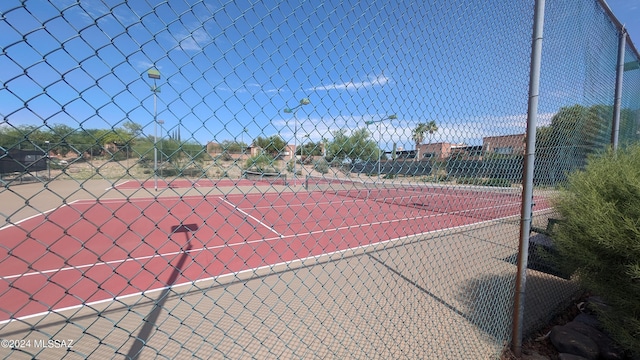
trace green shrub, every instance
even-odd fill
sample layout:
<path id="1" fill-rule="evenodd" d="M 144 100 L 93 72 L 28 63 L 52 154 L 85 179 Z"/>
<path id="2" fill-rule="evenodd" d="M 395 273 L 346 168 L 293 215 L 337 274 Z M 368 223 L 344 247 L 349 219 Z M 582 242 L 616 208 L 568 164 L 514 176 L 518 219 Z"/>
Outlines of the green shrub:
<path id="1" fill-rule="evenodd" d="M 110 161 L 120 161 L 125 160 L 127 159 L 127 155 L 126 151 L 122 150 L 121 150 L 111 154 L 107 154 L 110 155 L 106 158 Z"/>
<path id="2" fill-rule="evenodd" d="M 251 157 L 246 160 L 244 169 L 250 171 L 268 173 L 277 173 L 280 171 L 275 167 L 273 158 L 266 154 L 259 154 Z"/>
<path id="3" fill-rule="evenodd" d="M 605 327 L 616 341 L 627 349 L 640 353 L 640 146 L 635 146 L 615 153 L 610 152 L 598 157 L 591 158 L 584 170 L 570 174 L 567 183 L 561 190 L 560 194 L 555 200 L 555 206 L 563 219 L 554 230 L 554 242 L 558 253 L 556 260 L 559 266 L 575 276 L 585 288 L 601 296 L 610 307 L 600 315 Z"/>
<path id="4" fill-rule="evenodd" d="M 315 170 L 323 174 L 327 174 L 329 171 L 329 163 L 324 159 L 321 159 L 314 161 L 313 166 L 314 170 Z"/>

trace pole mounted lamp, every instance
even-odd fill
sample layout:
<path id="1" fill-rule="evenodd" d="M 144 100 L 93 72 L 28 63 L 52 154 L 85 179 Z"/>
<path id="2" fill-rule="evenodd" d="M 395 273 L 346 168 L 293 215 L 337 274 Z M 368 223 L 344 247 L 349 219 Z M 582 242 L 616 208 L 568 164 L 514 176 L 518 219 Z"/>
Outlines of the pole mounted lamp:
<path id="1" fill-rule="evenodd" d="M 297 124 L 296 111 L 302 106 L 311 104 L 309 98 L 302 98 L 297 106 L 290 108 L 286 108 L 282 111 L 287 114 L 293 114 L 294 120 L 294 138 L 293 161 L 294 159 L 293 167 L 294 179 L 298 178 L 297 177 L 296 168 L 297 157 L 296 159 L 297 137 Z"/>
<path id="2" fill-rule="evenodd" d="M 158 189 L 158 181 L 157 176 L 158 170 L 157 155 L 157 127 L 158 123 L 157 116 L 157 95 L 160 91 L 160 89 L 156 84 L 156 80 L 159 80 L 161 78 L 160 73 L 156 68 L 152 68 L 148 70 L 147 74 L 150 79 L 153 79 L 153 85 L 151 86 L 151 90 L 154 96 L 154 188 L 156 192 Z"/>
<path id="3" fill-rule="evenodd" d="M 378 120 L 374 120 L 366 121 L 365 123 L 367 126 L 375 123 L 377 125 L 377 129 L 379 137 L 378 144 L 379 148 L 378 159 L 378 179 L 380 179 L 381 173 L 381 161 L 382 149 L 380 148 L 381 140 L 382 142 L 382 137 L 380 129 L 380 123 L 384 121 L 397 119 L 397 115 L 393 114 Z"/>

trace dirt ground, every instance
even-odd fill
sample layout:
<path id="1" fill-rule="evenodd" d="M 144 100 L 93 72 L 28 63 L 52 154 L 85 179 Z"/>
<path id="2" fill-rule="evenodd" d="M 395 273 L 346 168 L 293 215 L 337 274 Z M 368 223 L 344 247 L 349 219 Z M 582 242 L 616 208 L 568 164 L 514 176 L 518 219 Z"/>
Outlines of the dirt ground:
<path id="1" fill-rule="evenodd" d="M 112 161 L 99 159 L 76 161 L 70 159 L 67 166 L 52 166 L 50 173 L 50 178 L 59 180 L 68 179 L 82 180 L 93 179 L 123 180 L 134 179 L 146 179 L 153 176 L 153 164 L 141 164 L 135 159 L 130 159 L 119 161 Z M 229 160 L 216 160 L 208 162 L 203 162 L 188 167 L 192 169 L 202 169 L 193 177 L 220 178 L 241 178 L 246 160 L 239 158 Z M 159 176 L 169 178 L 174 177 L 178 166 L 159 162 L 158 171 Z M 312 165 L 298 166 L 298 171 L 302 176 L 309 175 L 323 175 L 314 170 Z M 337 168 L 329 168 L 329 173 L 324 175 L 333 177 L 346 175 Z M 286 167 L 283 161 L 276 161 L 275 167 L 284 169 Z M 41 177 L 49 177 L 48 171 L 40 171 L 37 175 Z M 284 170 L 287 175 L 293 175 Z"/>

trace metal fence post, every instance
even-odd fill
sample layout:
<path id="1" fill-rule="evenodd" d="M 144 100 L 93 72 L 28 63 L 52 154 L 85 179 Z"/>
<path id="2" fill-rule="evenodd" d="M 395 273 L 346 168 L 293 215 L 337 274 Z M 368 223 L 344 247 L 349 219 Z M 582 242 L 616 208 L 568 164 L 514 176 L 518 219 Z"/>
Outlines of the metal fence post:
<path id="1" fill-rule="evenodd" d="M 515 290 L 512 336 L 512 350 L 516 356 L 520 356 L 522 348 L 523 320 L 529 237 L 531 227 L 534 165 L 535 155 L 535 146 L 537 115 L 538 107 L 542 44 L 544 21 L 545 0 L 536 0 L 535 5 L 530 69 L 529 96 L 527 122 L 525 158 L 524 159 L 522 201 L 520 227 L 520 238 L 517 267 L 517 274 Z"/>
<path id="2" fill-rule="evenodd" d="M 624 66 L 624 62 L 626 42 L 626 29 L 623 27 L 620 32 L 619 36 L 618 51 L 616 75 L 616 83 L 615 90 L 613 122 L 612 126 L 611 141 L 612 147 L 615 151 L 618 147 L 619 134 L 620 114 L 621 101 L 622 93 L 622 89 Z"/>

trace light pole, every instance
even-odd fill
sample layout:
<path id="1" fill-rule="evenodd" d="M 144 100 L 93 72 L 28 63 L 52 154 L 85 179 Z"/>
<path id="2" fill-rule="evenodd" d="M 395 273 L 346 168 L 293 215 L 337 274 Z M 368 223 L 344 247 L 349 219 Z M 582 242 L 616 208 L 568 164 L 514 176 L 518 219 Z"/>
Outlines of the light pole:
<path id="1" fill-rule="evenodd" d="M 379 137 L 378 144 L 379 148 L 378 155 L 378 180 L 380 180 L 381 172 L 381 161 L 382 149 L 380 148 L 382 139 L 382 137 L 380 129 L 380 123 L 387 120 L 394 120 L 398 117 L 394 114 L 387 116 L 384 118 L 378 120 L 374 120 L 366 121 L 365 123 L 367 126 L 376 123 Z"/>
<path id="2" fill-rule="evenodd" d="M 48 177 L 47 181 L 51 181 L 50 155 L 50 141 L 45 141 L 46 147 L 47 148 L 46 159 L 47 167 Z"/>
<path id="3" fill-rule="evenodd" d="M 153 86 L 151 87 L 154 97 L 154 187 L 156 192 L 158 190 L 157 177 L 158 168 L 157 157 L 157 127 L 158 123 L 157 118 L 157 95 L 160 91 L 156 84 L 156 80 L 160 79 L 160 73 L 157 69 L 153 68 L 148 70 L 147 74 L 149 78 L 153 79 Z"/>
<path id="4" fill-rule="evenodd" d="M 294 120 L 294 138 L 293 161 L 293 167 L 294 179 L 298 178 L 297 177 L 296 168 L 297 157 L 296 159 L 297 143 L 297 120 L 296 113 L 297 109 L 302 106 L 310 104 L 310 100 L 308 98 L 304 98 L 300 100 L 298 105 L 292 108 L 287 108 L 283 109 L 283 112 L 289 114 L 293 114 Z M 295 185 L 295 179 L 294 182 Z"/>
<path id="5" fill-rule="evenodd" d="M 163 126 L 165 122 L 161 119 L 157 120 L 157 122 L 160 126 L 160 149 L 159 162 L 161 166 L 163 163 L 163 144 L 164 130 Z M 162 176 L 162 167 L 160 167 L 160 172 Z"/>
<path id="6" fill-rule="evenodd" d="M 305 146 L 309 146 L 310 141 L 310 134 L 305 134 L 303 137 L 303 139 L 307 138 L 301 143 L 301 151 L 300 149 L 301 157 L 301 164 L 304 165 L 305 163 L 304 152 L 304 148 Z M 308 157 L 312 156 L 312 152 L 310 148 L 309 152 Z M 304 166 L 301 167 L 304 169 Z M 306 141 L 306 145 L 305 143 L 304 141 Z"/>

